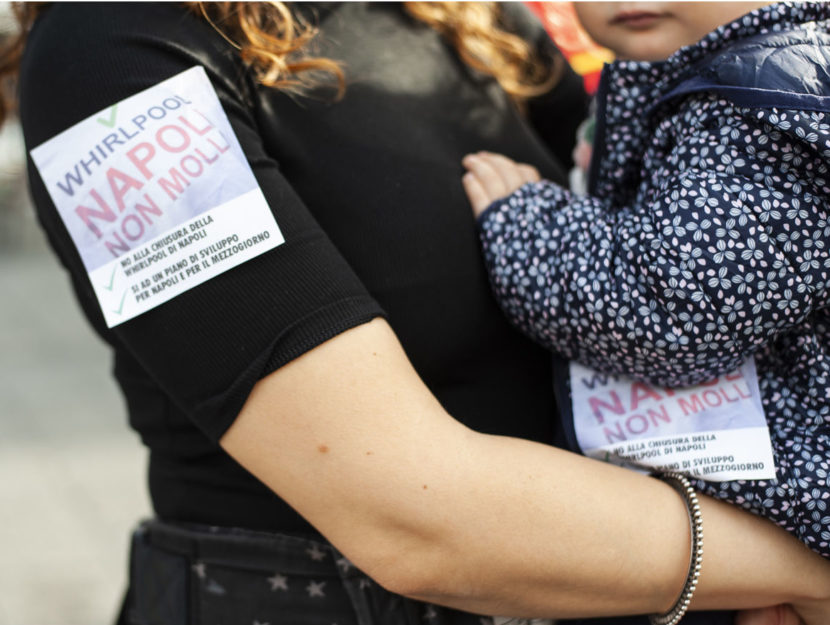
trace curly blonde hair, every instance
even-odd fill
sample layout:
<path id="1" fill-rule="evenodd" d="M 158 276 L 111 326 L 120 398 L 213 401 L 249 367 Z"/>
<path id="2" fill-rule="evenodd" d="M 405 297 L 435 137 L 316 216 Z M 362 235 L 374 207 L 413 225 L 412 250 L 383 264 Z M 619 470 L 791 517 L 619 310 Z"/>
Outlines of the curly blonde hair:
<path id="1" fill-rule="evenodd" d="M 316 86 L 329 84 L 335 87 L 337 98 L 344 93 L 346 86 L 345 70 L 337 60 L 313 55 L 311 45 L 318 31 L 317 27 L 294 12 L 284 2 L 189 2 L 190 9 L 208 21 L 239 53 L 244 62 L 252 69 L 260 84 L 301 94 Z M 441 33 L 454 47 L 463 61 L 471 67 L 495 78 L 518 105 L 526 98 L 546 92 L 553 86 L 561 73 L 562 59 L 558 57 L 550 68 L 535 58 L 529 45 L 519 37 L 506 31 L 500 21 L 500 12 L 496 2 L 408 2 L 403 6 L 410 15 Z M 20 31 L 0 54 L 0 125 L 11 112 L 13 103 L 9 82 L 16 76 L 27 36 L 36 18 L 48 3 L 12 3 Z"/>
<path id="2" fill-rule="evenodd" d="M 19 30 L 17 34 L 11 37 L 9 42 L 0 52 L 0 127 L 13 109 L 12 82 L 18 71 L 28 33 L 37 16 L 41 11 L 46 3 L 30 2 L 16 2 L 11 4 L 13 14 L 19 26 Z"/>

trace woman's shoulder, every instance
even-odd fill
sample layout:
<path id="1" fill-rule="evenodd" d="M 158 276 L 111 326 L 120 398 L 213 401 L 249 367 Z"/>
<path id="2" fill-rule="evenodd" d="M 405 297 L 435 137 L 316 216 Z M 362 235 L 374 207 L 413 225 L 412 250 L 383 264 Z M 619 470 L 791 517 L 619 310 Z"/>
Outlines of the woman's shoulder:
<path id="1" fill-rule="evenodd" d="M 19 90 L 21 118 L 28 144 L 36 145 L 77 122 L 124 99 L 194 66 L 203 65 L 214 83 L 225 82 L 229 93 L 240 92 L 242 71 L 235 51 L 205 20 L 180 3 L 54 3 L 39 16 L 29 36 L 21 65 Z"/>

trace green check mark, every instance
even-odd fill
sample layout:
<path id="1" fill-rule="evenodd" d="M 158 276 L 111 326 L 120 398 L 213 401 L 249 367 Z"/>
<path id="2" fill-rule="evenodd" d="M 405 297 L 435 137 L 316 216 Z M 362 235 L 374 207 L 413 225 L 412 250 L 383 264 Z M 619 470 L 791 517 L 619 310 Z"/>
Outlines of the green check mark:
<path id="1" fill-rule="evenodd" d="M 115 125 L 117 108 L 117 103 L 110 108 L 109 119 L 102 117 L 97 118 L 97 122 L 107 127 L 111 128 Z"/>
<path id="2" fill-rule="evenodd" d="M 112 291 L 114 283 L 114 280 L 116 269 L 114 266 L 111 276 L 110 280 L 108 285 L 107 285 L 103 287 L 107 290 Z"/>
<path id="3" fill-rule="evenodd" d="M 116 314 L 121 315 L 122 313 L 127 292 L 127 289 L 125 289 L 121 299 L 120 305 L 118 309 L 113 311 Z"/>

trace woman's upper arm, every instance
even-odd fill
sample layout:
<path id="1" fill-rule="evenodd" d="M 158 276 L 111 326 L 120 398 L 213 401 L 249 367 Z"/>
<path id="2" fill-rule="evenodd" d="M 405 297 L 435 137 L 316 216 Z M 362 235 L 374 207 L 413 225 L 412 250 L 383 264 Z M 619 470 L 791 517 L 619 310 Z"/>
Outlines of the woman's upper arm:
<path id="1" fill-rule="evenodd" d="M 226 451 L 290 504 L 371 576 L 396 588 L 410 584 L 397 578 L 403 554 L 420 554 L 423 559 L 432 551 L 445 520 L 425 513 L 452 490 L 446 484 L 457 471 L 469 430 L 449 416 L 415 373 L 390 327 L 380 318 L 340 334 L 265 377 L 254 388 L 237 419 L 220 441 Z"/>
<path id="2" fill-rule="evenodd" d="M 196 66 L 203 67 L 234 135 L 225 139 L 237 142 L 267 205 L 257 210 L 270 212 L 284 242 L 195 286 L 125 322 L 108 329 L 80 254 L 39 174 L 32 169 L 31 184 L 39 216 L 70 274 L 82 305 L 99 332 L 119 349 L 129 353 L 159 388 L 211 439 L 217 440 L 234 419 L 256 381 L 316 345 L 351 327 L 385 314 L 316 222 L 261 139 L 255 116 L 257 90 L 234 51 L 203 19 L 174 4 L 124 5 L 55 5 L 47 9 L 33 30 L 22 68 L 21 92 L 24 132 L 30 149 L 99 111 L 113 115 L 114 124 L 132 133 L 126 107 L 117 103 Z M 117 235 L 122 219 L 134 212 L 134 195 L 150 190 L 164 216 L 173 215 L 180 204 L 163 204 L 165 195 L 126 159 L 112 153 L 97 172 L 104 173 L 104 167 L 115 167 L 145 186 L 139 192 L 126 188 L 123 210 L 112 224 L 100 219 L 95 224 L 107 238 L 110 226 Z M 182 193 L 194 211 L 235 184 L 234 174 L 218 160 L 198 180 L 183 186 Z M 206 253 L 208 262 L 231 264 L 223 255 L 213 262 L 215 245 L 202 239 L 188 246 L 188 254 Z M 179 152 L 166 167 L 151 162 L 152 175 L 161 175 L 191 152 Z M 148 226 L 141 244 L 170 232 Z M 82 42 L 67 42 L 64 29 L 88 33 Z M 161 259 L 143 277 L 149 279 L 173 262 Z M 137 141 L 154 141 L 142 136 L 125 140 L 124 151 L 133 148 Z M 210 192 L 193 193 L 197 182 L 212 185 Z M 109 188 L 103 183 L 99 191 L 106 200 Z M 156 125 L 177 122 L 173 115 Z M 110 129 L 92 124 L 103 135 Z M 79 196 L 78 201 L 95 206 Z"/>
<path id="3" fill-rule="evenodd" d="M 350 560 L 386 588 L 405 595 L 479 613 L 556 617 L 615 615 L 665 611 L 674 600 L 688 570 L 688 514 L 676 491 L 655 479 L 529 441 L 475 433 L 451 418 L 418 379 L 386 321 L 376 320 L 347 331 L 322 344 L 261 380 L 221 442 L 224 449 L 316 526 Z M 731 506 L 702 498 L 707 550 L 697 603 L 703 610 L 775 604 L 800 596 L 825 596 L 830 574 L 828 564 L 773 524 Z"/>

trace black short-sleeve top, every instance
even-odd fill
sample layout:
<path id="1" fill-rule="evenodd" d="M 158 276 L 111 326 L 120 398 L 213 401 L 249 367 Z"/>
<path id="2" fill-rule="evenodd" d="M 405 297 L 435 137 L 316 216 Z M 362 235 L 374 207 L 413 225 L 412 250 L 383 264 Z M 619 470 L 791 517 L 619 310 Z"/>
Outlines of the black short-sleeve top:
<path id="1" fill-rule="evenodd" d="M 557 435 L 548 356 L 509 327 L 490 294 L 474 231 L 472 215 L 460 184 L 462 155 L 479 149 L 493 150 L 538 166 L 544 175 L 561 181 L 576 127 L 585 112 L 585 96 L 575 75 L 568 71 L 553 92 L 533 101 L 523 116 L 494 82 L 464 65 L 444 38 L 391 3 L 298 4 L 306 17 L 320 24 L 316 53 L 342 61 L 348 82 L 344 98 L 336 100 L 324 89 L 304 98 L 257 85 L 234 48 L 199 15 L 178 4 L 55 4 L 46 10 L 32 29 L 20 73 L 21 118 L 29 150 L 91 115 L 196 65 L 204 68 L 286 242 L 118 326 L 107 328 L 80 258 L 34 166 L 30 163 L 31 188 L 40 220 L 93 327 L 114 350 L 114 373 L 126 400 L 130 422 L 150 450 L 150 490 L 156 513 L 165 519 L 283 531 L 313 532 L 306 522 L 223 452 L 217 442 L 233 421 L 256 381 L 342 331 L 379 316 L 387 318 L 422 378 L 452 415 L 476 430 L 552 442 Z M 551 43 L 522 5 L 510 5 L 505 19 L 549 56 Z"/>

